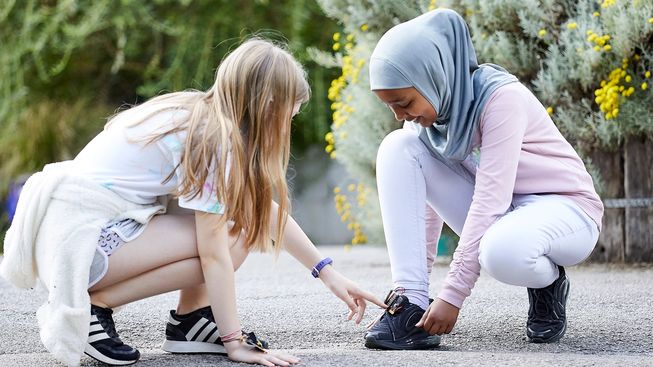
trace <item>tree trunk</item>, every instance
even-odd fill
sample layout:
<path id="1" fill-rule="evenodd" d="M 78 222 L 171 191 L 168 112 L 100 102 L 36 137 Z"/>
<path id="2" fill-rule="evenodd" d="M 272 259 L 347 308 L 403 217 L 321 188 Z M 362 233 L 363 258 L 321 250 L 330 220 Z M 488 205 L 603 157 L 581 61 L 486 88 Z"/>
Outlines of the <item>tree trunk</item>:
<path id="1" fill-rule="evenodd" d="M 606 208 L 604 214 L 601 233 L 597 245 L 588 260 L 594 262 L 623 262 L 625 259 L 625 220 L 623 208 Z M 598 169 L 603 186 L 602 199 L 611 198 L 624 198 L 624 162 L 622 154 L 623 149 L 619 148 L 614 152 L 610 152 L 599 150 L 593 151 L 590 155 L 593 165 Z"/>
<path id="2" fill-rule="evenodd" d="M 629 137 L 625 145 L 624 164 L 625 179 L 624 183 L 625 191 L 625 198 L 653 198 L 653 170 L 651 166 L 653 162 L 653 140 L 643 137 Z M 625 261 L 629 263 L 644 262 L 653 262 L 653 207 L 649 206 L 645 207 L 626 207 L 625 212 Z"/>

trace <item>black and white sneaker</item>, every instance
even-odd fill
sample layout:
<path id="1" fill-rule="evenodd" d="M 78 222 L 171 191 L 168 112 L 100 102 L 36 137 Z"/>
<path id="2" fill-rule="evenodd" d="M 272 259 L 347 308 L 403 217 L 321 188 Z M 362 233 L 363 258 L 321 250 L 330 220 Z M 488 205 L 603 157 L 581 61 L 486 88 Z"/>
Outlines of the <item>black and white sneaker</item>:
<path id="1" fill-rule="evenodd" d="M 529 308 L 526 332 L 529 341 L 536 343 L 549 343 L 554 342 L 562 338 L 565 333 L 567 324 L 566 311 L 566 304 L 569 292 L 570 283 L 563 267 L 558 265 L 559 273 L 559 277 L 550 285 L 541 289 L 528 288 Z"/>
<path id="2" fill-rule="evenodd" d="M 91 319 L 88 340 L 84 352 L 89 356 L 101 362 L 114 366 L 120 366 L 134 364 L 140 357 L 140 352 L 136 349 L 123 343 L 116 332 L 111 309 L 91 305 Z"/>
<path id="3" fill-rule="evenodd" d="M 373 349 L 408 350 L 415 350 L 432 349 L 438 347 L 442 338 L 437 335 L 429 335 L 424 329 L 415 327 L 415 325 L 421 318 L 425 311 L 418 306 L 410 302 L 406 296 L 399 294 L 392 290 L 388 295 L 384 303 L 389 306 L 386 310 L 375 323 L 371 325 L 368 331 L 365 335 L 365 347 Z"/>
<path id="4" fill-rule="evenodd" d="M 166 327 L 166 339 L 162 347 L 164 351 L 172 353 L 197 354 L 227 354 L 223 344 L 219 337 L 220 333 L 218 331 L 212 311 L 210 306 L 206 306 L 188 314 L 182 315 L 177 314 L 174 310 L 171 310 Z M 261 347 L 267 349 L 269 343 L 256 339 L 261 343 Z M 247 338 L 249 334 L 242 333 Z"/>

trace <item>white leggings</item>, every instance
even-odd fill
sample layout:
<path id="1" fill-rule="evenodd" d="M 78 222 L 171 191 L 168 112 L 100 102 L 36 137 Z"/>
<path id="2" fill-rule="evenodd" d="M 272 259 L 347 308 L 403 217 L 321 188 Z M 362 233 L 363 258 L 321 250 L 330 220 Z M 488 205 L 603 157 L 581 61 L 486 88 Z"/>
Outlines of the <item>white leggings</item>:
<path id="1" fill-rule="evenodd" d="M 382 142 L 377 157 L 377 182 L 385 235 L 391 264 L 392 277 L 395 287 L 401 287 L 428 294 L 429 275 L 437 249 L 437 244 L 443 221 L 455 232 L 460 235 L 472 200 L 474 186 L 431 155 L 414 130 L 403 128 L 390 133 Z M 480 243 L 479 261 L 483 270 L 496 279 L 506 284 L 535 288 L 542 288 L 552 283 L 558 276 L 557 265 L 567 266 L 580 263 L 590 254 L 597 241 L 599 232 L 596 223 L 570 199 L 559 195 L 519 195 L 515 194 L 510 209 L 486 231 Z"/>

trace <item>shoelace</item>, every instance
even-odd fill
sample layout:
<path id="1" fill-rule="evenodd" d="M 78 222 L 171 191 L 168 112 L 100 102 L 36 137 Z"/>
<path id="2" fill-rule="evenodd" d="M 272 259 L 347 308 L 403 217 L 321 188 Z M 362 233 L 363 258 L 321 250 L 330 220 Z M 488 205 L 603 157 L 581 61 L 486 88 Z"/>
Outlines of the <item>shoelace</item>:
<path id="1" fill-rule="evenodd" d="M 106 312 L 96 312 L 96 315 L 100 324 L 108 335 L 112 338 L 119 338 L 119 337 L 115 328 L 115 324 L 112 318 L 110 313 Z"/>

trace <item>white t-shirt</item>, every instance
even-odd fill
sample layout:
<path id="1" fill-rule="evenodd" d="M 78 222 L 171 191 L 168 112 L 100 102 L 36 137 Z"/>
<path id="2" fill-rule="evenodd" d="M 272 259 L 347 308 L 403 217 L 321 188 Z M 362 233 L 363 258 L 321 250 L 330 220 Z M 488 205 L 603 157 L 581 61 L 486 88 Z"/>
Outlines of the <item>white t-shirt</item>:
<path id="1" fill-rule="evenodd" d="M 74 159 L 77 171 L 116 193 L 124 199 L 140 204 L 150 204 L 156 202 L 157 197 L 172 194 L 177 190 L 182 180 L 183 172 L 179 165 L 187 134 L 185 130 L 169 135 L 152 143 L 147 143 L 150 137 L 159 132 L 167 130 L 176 121 L 182 121 L 188 118 L 189 112 L 182 110 L 159 112 L 136 126 L 128 126 L 133 122 L 129 118 L 117 119 L 110 126 L 95 137 Z M 223 214 L 224 208 L 218 201 L 216 192 L 213 188 L 214 175 L 211 170 L 200 194 L 192 199 L 179 197 L 179 207 L 205 212 Z M 174 169 L 174 174 L 168 182 L 163 182 Z"/>

